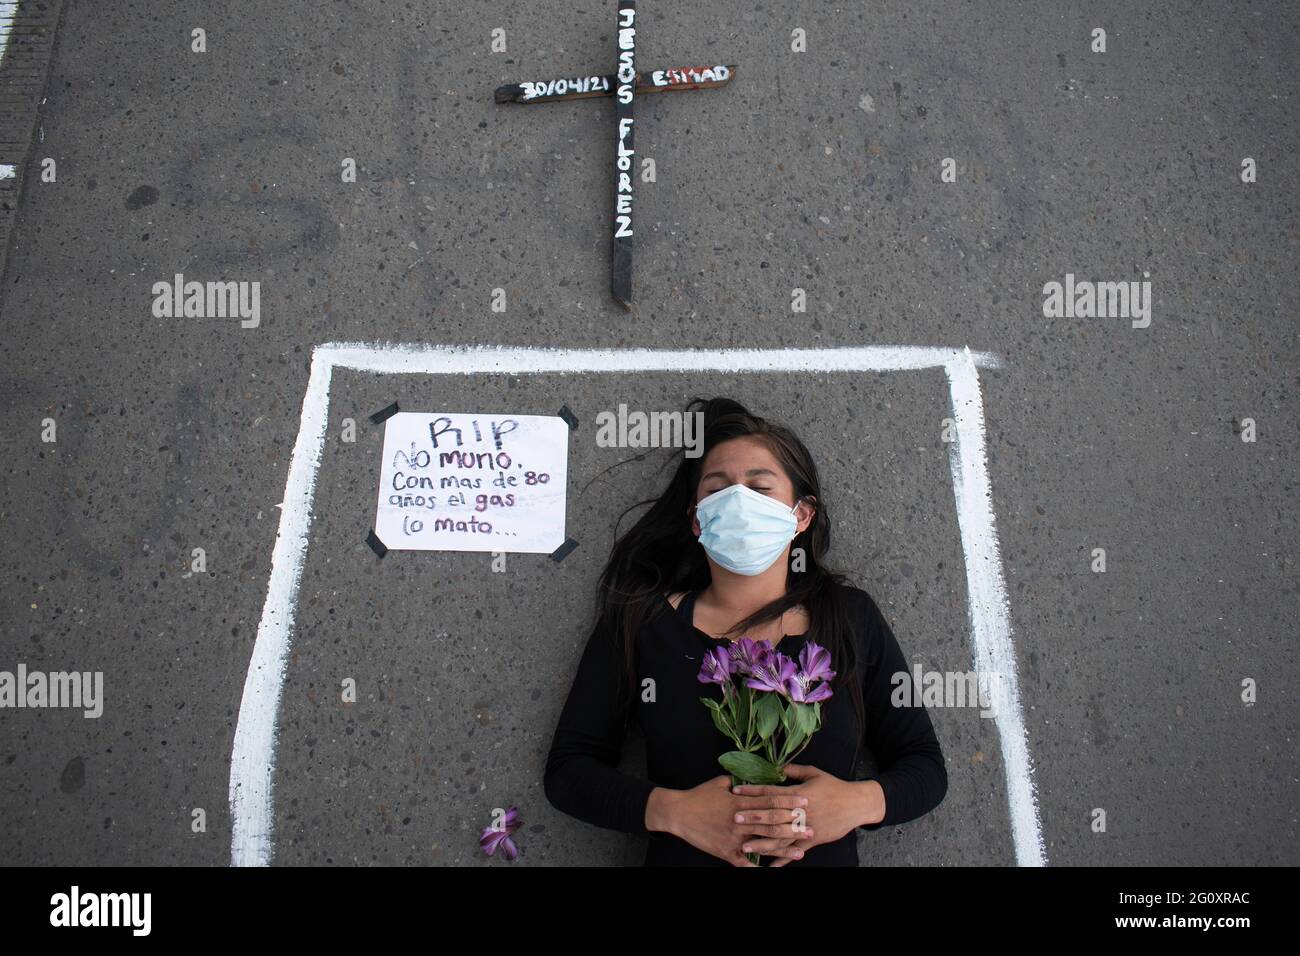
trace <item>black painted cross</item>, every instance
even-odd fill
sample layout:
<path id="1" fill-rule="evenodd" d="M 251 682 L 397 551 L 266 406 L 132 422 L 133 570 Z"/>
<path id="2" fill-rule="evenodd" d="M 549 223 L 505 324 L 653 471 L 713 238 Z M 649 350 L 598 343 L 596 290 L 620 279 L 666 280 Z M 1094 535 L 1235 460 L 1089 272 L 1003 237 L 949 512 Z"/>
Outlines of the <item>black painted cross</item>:
<path id="1" fill-rule="evenodd" d="M 635 172 L 633 166 L 634 96 L 638 94 L 711 88 L 726 84 L 735 74 L 736 66 L 687 67 L 639 73 L 635 69 L 636 0 L 617 0 L 617 72 L 613 75 L 596 75 L 508 85 L 497 88 L 494 99 L 498 103 L 535 103 L 615 95 L 617 138 L 611 274 L 611 289 L 614 299 L 630 310 L 632 298 L 632 183 Z"/>

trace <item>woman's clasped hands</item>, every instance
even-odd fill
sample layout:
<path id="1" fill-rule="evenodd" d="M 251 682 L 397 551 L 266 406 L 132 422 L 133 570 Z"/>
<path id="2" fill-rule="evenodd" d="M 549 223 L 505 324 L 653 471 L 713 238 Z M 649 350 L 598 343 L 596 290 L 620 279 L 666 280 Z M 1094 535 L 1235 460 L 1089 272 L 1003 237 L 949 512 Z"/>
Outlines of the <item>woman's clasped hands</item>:
<path id="1" fill-rule="evenodd" d="M 883 795 L 874 781 L 846 781 L 811 765 L 791 764 L 785 768 L 786 777 L 800 781 L 797 785 L 778 786 L 743 784 L 732 787 L 730 775 L 720 775 L 693 789 L 679 792 L 680 802 L 673 816 L 673 833 L 700 849 L 737 866 L 754 866 L 746 854 L 753 853 L 774 858 L 770 866 L 783 866 L 800 859 L 811 847 L 840 839 L 857 826 L 883 816 Z"/>

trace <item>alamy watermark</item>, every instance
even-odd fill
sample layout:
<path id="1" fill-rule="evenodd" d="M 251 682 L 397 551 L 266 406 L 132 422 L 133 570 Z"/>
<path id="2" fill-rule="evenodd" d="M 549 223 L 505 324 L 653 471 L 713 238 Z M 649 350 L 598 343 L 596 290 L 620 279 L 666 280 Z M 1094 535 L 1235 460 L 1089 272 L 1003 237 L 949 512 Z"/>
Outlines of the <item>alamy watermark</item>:
<path id="1" fill-rule="evenodd" d="M 256 328 L 260 323 L 260 281 L 185 281 L 182 273 L 177 273 L 171 282 L 161 281 L 154 284 L 151 291 L 154 297 L 152 313 L 155 318 L 216 318 L 239 317 L 243 328 Z"/>
<path id="2" fill-rule="evenodd" d="M 85 718 L 99 718 L 103 711 L 103 672 L 54 672 L 28 671 L 25 664 L 19 663 L 16 672 L 0 671 L 0 708 L 83 708 Z"/>
<path id="3" fill-rule="evenodd" d="M 1073 273 L 1066 273 L 1065 282 L 1050 281 L 1043 286 L 1044 302 L 1042 308 L 1043 316 L 1050 318 L 1131 318 L 1133 328 L 1146 328 L 1151 324 L 1151 280 L 1114 282 L 1106 281 L 1076 280 Z"/>
<path id="4" fill-rule="evenodd" d="M 74 884 L 68 893 L 56 893 L 51 898 L 50 925 L 54 927 L 130 927 L 134 936 L 148 936 L 151 931 L 151 892 L 98 893 L 83 892 Z"/>
<path id="5" fill-rule="evenodd" d="M 596 442 L 599 447 L 683 447 L 685 458 L 697 458 L 703 454 L 704 413 L 675 411 L 665 412 L 627 411 L 627 405 L 620 403 L 617 412 L 603 411 L 596 415 L 597 430 Z"/>
<path id="6" fill-rule="evenodd" d="M 1001 675 L 996 672 L 974 671 L 923 671 L 918 662 L 910 672 L 902 671 L 894 673 L 890 679 L 894 689 L 891 695 L 891 705 L 897 707 L 980 707 L 980 717 L 996 717 L 997 703 L 1001 695 L 996 692 L 1000 685 Z"/>

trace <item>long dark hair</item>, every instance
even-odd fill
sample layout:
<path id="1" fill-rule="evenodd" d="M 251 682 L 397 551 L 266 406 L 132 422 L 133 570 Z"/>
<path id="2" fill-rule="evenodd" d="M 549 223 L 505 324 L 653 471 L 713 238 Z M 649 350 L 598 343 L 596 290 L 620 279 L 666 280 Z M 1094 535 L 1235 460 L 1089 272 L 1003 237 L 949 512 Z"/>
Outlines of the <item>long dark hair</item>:
<path id="1" fill-rule="evenodd" d="M 595 636 L 622 642 L 627 701 L 636 699 L 635 644 L 638 633 L 658 615 L 671 610 L 662 596 L 667 593 L 707 588 L 712 576 L 705 553 L 691 529 L 688 511 L 694 505 L 703 463 L 709 451 L 724 441 L 747 436 L 761 440 L 780 462 L 793 485 L 796 500 L 812 496 L 816 511 L 808 528 L 794 537 L 790 550 L 803 549 L 803 569 L 789 574 L 786 594 L 754 612 L 737 626 L 742 631 L 777 617 L 787 610 L 803 604 L 810 616 L 809 639 L 829 650 L 836 675 L 831 686 L 836 693 L 845 685 L 850 687 L 859 726 L 855 739 L 861 742 L 864 717 L 861 683 L 856 677 L 856 660 L 848 607 L 839 588 L 849 583 L 845 575 L 829 569 L 824 562 L 829 548 L 831 523 L 813 459 L 803 443 L 789 428 L 754 415 L 738 402 L 726 398 L 692 399 L 685 414 L 704 413 L 702 447 L 698 457 L 686 457 L 684 449 L 677 449 L 669 460 L 680 458 L 674 477 L 660 496 L 632 504 L 620 515 L 619 522 L 631 511 L 649 503 L 650 507 L 615 543 L 599 582 Z"/>

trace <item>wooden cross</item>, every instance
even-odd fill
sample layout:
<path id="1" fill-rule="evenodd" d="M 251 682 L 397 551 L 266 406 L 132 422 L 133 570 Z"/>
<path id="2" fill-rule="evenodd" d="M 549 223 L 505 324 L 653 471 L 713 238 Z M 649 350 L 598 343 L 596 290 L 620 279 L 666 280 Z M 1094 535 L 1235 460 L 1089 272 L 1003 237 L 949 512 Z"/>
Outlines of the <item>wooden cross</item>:
<path id="1" fill-rule="evenodd" d="M 617 0 L 617 72 L 612 75 L 595 75 L 507 85 L 495 89 L 496 103 L 535 103 L 608 96 L 616 97 L 615 201 L 614 205 L 611 290 L 615 300 L 630 311 L 632 299 L 632 248 L 633 228 L 632 209 L 634 97 L 639 94 L 712 88 L 724 85 L 735 75 L 736 66 L 687 67 L 638 73 L 635 66 L 636 0 Z"/>

